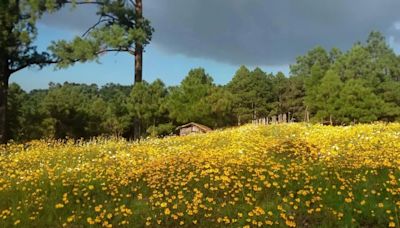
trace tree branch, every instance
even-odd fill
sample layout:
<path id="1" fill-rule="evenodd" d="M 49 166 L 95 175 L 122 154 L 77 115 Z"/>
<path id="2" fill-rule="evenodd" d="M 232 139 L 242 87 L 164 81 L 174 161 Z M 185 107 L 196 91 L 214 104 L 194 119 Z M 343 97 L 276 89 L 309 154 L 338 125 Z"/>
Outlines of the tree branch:
<path id="1" fill-rule="evenodd" d="M 103 22 L 109 21 L 106 19 L 102 20 L 102 17 L 104 16 L 100 16 L 98 21 L 92 26 L 85 31 L 82 36 L 83 37 L 85 37 L 89 32 L 95 28 L 100 24 Z"/>
<path id="2" fill-rule="evenodd" d="M 80 5 L 87 4 L 93 4 L 100 5 L 104 5 L 104 3 L 103 2 L 93 1 L 75 1 L 77 2 L 71 1 L 65 1 L 65 3 L 74 4 Z"/>
<path id="3" fill-rule="evenodd" d="M 59 63 L 63 60 L 60 59 L 55 60 L 37 61 L 28 62 L 17 67 L 18 68 L 10 69 L 9 71 L 10 75 L 26 68 L 34 65 L 38 65 L 39 67 L 43 67 L 44 65 L 55 64 Z M 97 56 L 105 53 L 112 52 L 127 52 L 131 54 L 135 54 L 134 53 L 131 49 L 127 48 L 110 48 L 108 49 L 104 49 L 99 51 L 94 54 Z M 69 61 L 71 61 L 71 63 L 75 63 L 81 61 L 81 59 L 74 59 Z"/>
<path id="4" fill-rule="evenodd" d="M 31 66 L 34 65 L 40 65 L 38 66 L 42 67 L 42 65 L 46 65 L 59 63 L 61 61 L 59 60 L 48 60 L 44 61 L 32 62 L 26 63 L 21 65 L 16 68 L 12 69 L 10 69 L 10 73 L 12 74 L 26 68 Z"/>
<path id="5" fill-rule="evenodd" d="M 134 0 L 129 0 L 129 1 L 132 5 L 134 8 L 136 5 L 136 4 Z"/>

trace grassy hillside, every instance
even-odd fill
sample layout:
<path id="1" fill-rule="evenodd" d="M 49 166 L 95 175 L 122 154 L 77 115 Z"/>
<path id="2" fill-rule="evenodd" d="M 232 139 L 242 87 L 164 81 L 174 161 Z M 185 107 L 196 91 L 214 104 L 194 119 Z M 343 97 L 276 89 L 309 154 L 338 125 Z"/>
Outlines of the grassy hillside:
<path id="1" fill-rule="evenodd" d="M 28 147 L 23 145 L 12 145 L 6 150 L 0 151 L 0 227 L 18 226 L 25 227 L 84 227 L 88 226 L 165 227 L 185 226 L 216 227 L 226 226 L 239 227 L 273 226 L 290 227 L 373 227 L 400 227 L 400 124 L 359 125 L 350 127 L 332 127 L 313 125 L 292 124 L 271 126 L 247 126 L 201 135 L 150 140 L 139 143 L 133 143 L 120 140 L 98 140 L 80 143 L 49 141 L 33 141 Z"/>

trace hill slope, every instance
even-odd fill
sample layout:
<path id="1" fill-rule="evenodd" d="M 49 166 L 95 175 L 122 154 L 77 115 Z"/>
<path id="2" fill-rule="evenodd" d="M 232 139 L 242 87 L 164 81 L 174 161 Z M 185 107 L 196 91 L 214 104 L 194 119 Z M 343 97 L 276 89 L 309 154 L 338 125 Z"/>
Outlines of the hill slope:
<path id="1" fill-rule="evenodd" d="M 0 227 L 8 227 L 12 225 L 44 227 L 73 227 L 95 225 L 107 227 L 116 226 L 139 227 L 146 226 L 174 227 L 180 225 L 190 227 L 250 226 L 329 227 L 358 226 L 399 226 L 400 206 L 400 124 L 359 125 L 350 127 L 330 127 L 315 125 L 290 124 L 270 126 L 247 126 L 199 135 L 149 140 L 137 144 L 120 140 L 99 140 L 79 143 L 50 141 L 34 141 L 26 149 L 21 145 L 11 145 L 7 151 L 0 151 Z"/>

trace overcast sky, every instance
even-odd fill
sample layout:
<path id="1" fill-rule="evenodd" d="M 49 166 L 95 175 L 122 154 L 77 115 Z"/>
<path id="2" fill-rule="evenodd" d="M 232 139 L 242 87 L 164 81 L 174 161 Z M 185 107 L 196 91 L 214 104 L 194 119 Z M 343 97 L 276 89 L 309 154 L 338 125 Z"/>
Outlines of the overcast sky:
<path id="1" fill-rule="evenodd" d="M 288 74 L 288 66 L 294 62 L 296 57 L 305 53 L 311 48 L 320 45 L 328 49 L 335 47 L 347 49 L 357 41 L 364 41 L 371 30 L 378 30 L 385 34 L 391 46 L 398 52 L 400 40 L 400 0 L 236 0 L 143 0 L 145 17 L 149 19 L 155 29 L 154 37 L 145 54 L 144 77 L 149 82 L 159 77 L 168 84 L 178 84 L 191 67 L 204 67 L 214 78 L 217 83 L 223 84 L 230 80 L 236 69 L 241 65 L 252 67 L 259 66 L 266 72 L 282 71 Z M 18 74 L 15 80 L 27 89 L 46 86 L 49 81 L 72 81 L 103 84 L 109 82 L 128 84 L 133 81 L 132 57 L 125 55 L 112 55 L 104 58 L 101 65 L 95 64 L 78 65 L 67 70 L 53 72 L 51 68 L 43 71 L 27 70 Z M 94 8 L 83 7 L 73 11 L 66 9 L 43 18 L 40 23 L 38 45 L 44 49 L 50 40 L 63 38 L 68 39 L 79 34 L 96 21 Z"/>

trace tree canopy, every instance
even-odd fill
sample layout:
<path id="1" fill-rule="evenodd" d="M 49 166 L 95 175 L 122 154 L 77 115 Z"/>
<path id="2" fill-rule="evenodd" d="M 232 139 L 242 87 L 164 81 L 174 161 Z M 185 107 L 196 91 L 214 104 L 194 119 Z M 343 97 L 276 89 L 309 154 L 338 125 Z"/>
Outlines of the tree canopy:
<path id="1" fill-rule="evenodd" d="M 43 67 L 49 64 L 57 64 L 58 69 L 70 66 L 77 62 L 84 62 L 97 60 L 101 54 L 108 52 L 126 52 L 135 55 L 135 82 L 140 82 L 142 78 L 142 57 L 144 46 L 150 42 L 153 30 L 148 20 L 143 17 L 142 0 L 102 0 L 90 1 L 68 0 L 37 0 L 33 1 L 21 0 L 8 0 L 0 2 L 0 121 L 0 143 L 6 142 L 8 138 L 8 122 L 7 118 L 8 90 L 10 76 L 16 72 L 31 66 Z M 45 12 L 53 12 L 67 5 L 74 6 L 89 4 L 96 6 L 98 21 L 80 36 L 75 37 L 72 41 L 61 40 L 53 42 L 48 48 L 50 52 L 39 52 L 33 43 L 37 35 L 36 22 Z"/>
<path id="2" fill-rule="evenodd" d="M 150 83 L 145 81 L 129 86 L 110 84 L 101 86 L 70 83 L 58 84 L 51 84 L 48 89 L 25 92 L 17 84 L 11 84 L 9 91 L 9 110 L 12 117 L 9 122 L 11 128 L 10 135 L 14 140 L 26 140 L 47 137 L 62 138 L 66 137 L 79 138 L 88 138 L 100 135 L 117 135 L 129 138 L 134 137 L 135 120 L 140 119 L 140 136 L 160 136 L 172 134 L 177 126 L 193 121 L 214 128 L 226 127 L 249 123 L 253 118 L 262 118 L 285 113 L 299 121 L 307 120 L 307 112 L 312 122 L 338 125 L 379 121 L 393 121 L 400 120 L 400 59 L 387 44 L 381 33 L 373 32 L 365 43 L 357 43 L 346 52 L 335 48 L 328 52 L 321 47 L 316 47 L 298 59 L 291 69 L 291 74 L 286 76 L 282 73 L 268 74 L 258 68 L 252 69 L 241 66 L 226 85 L 216 85 L 212 77 L 203 68 L 192 69 L 178 86 L 166 86 L 160 79 Z"/>

